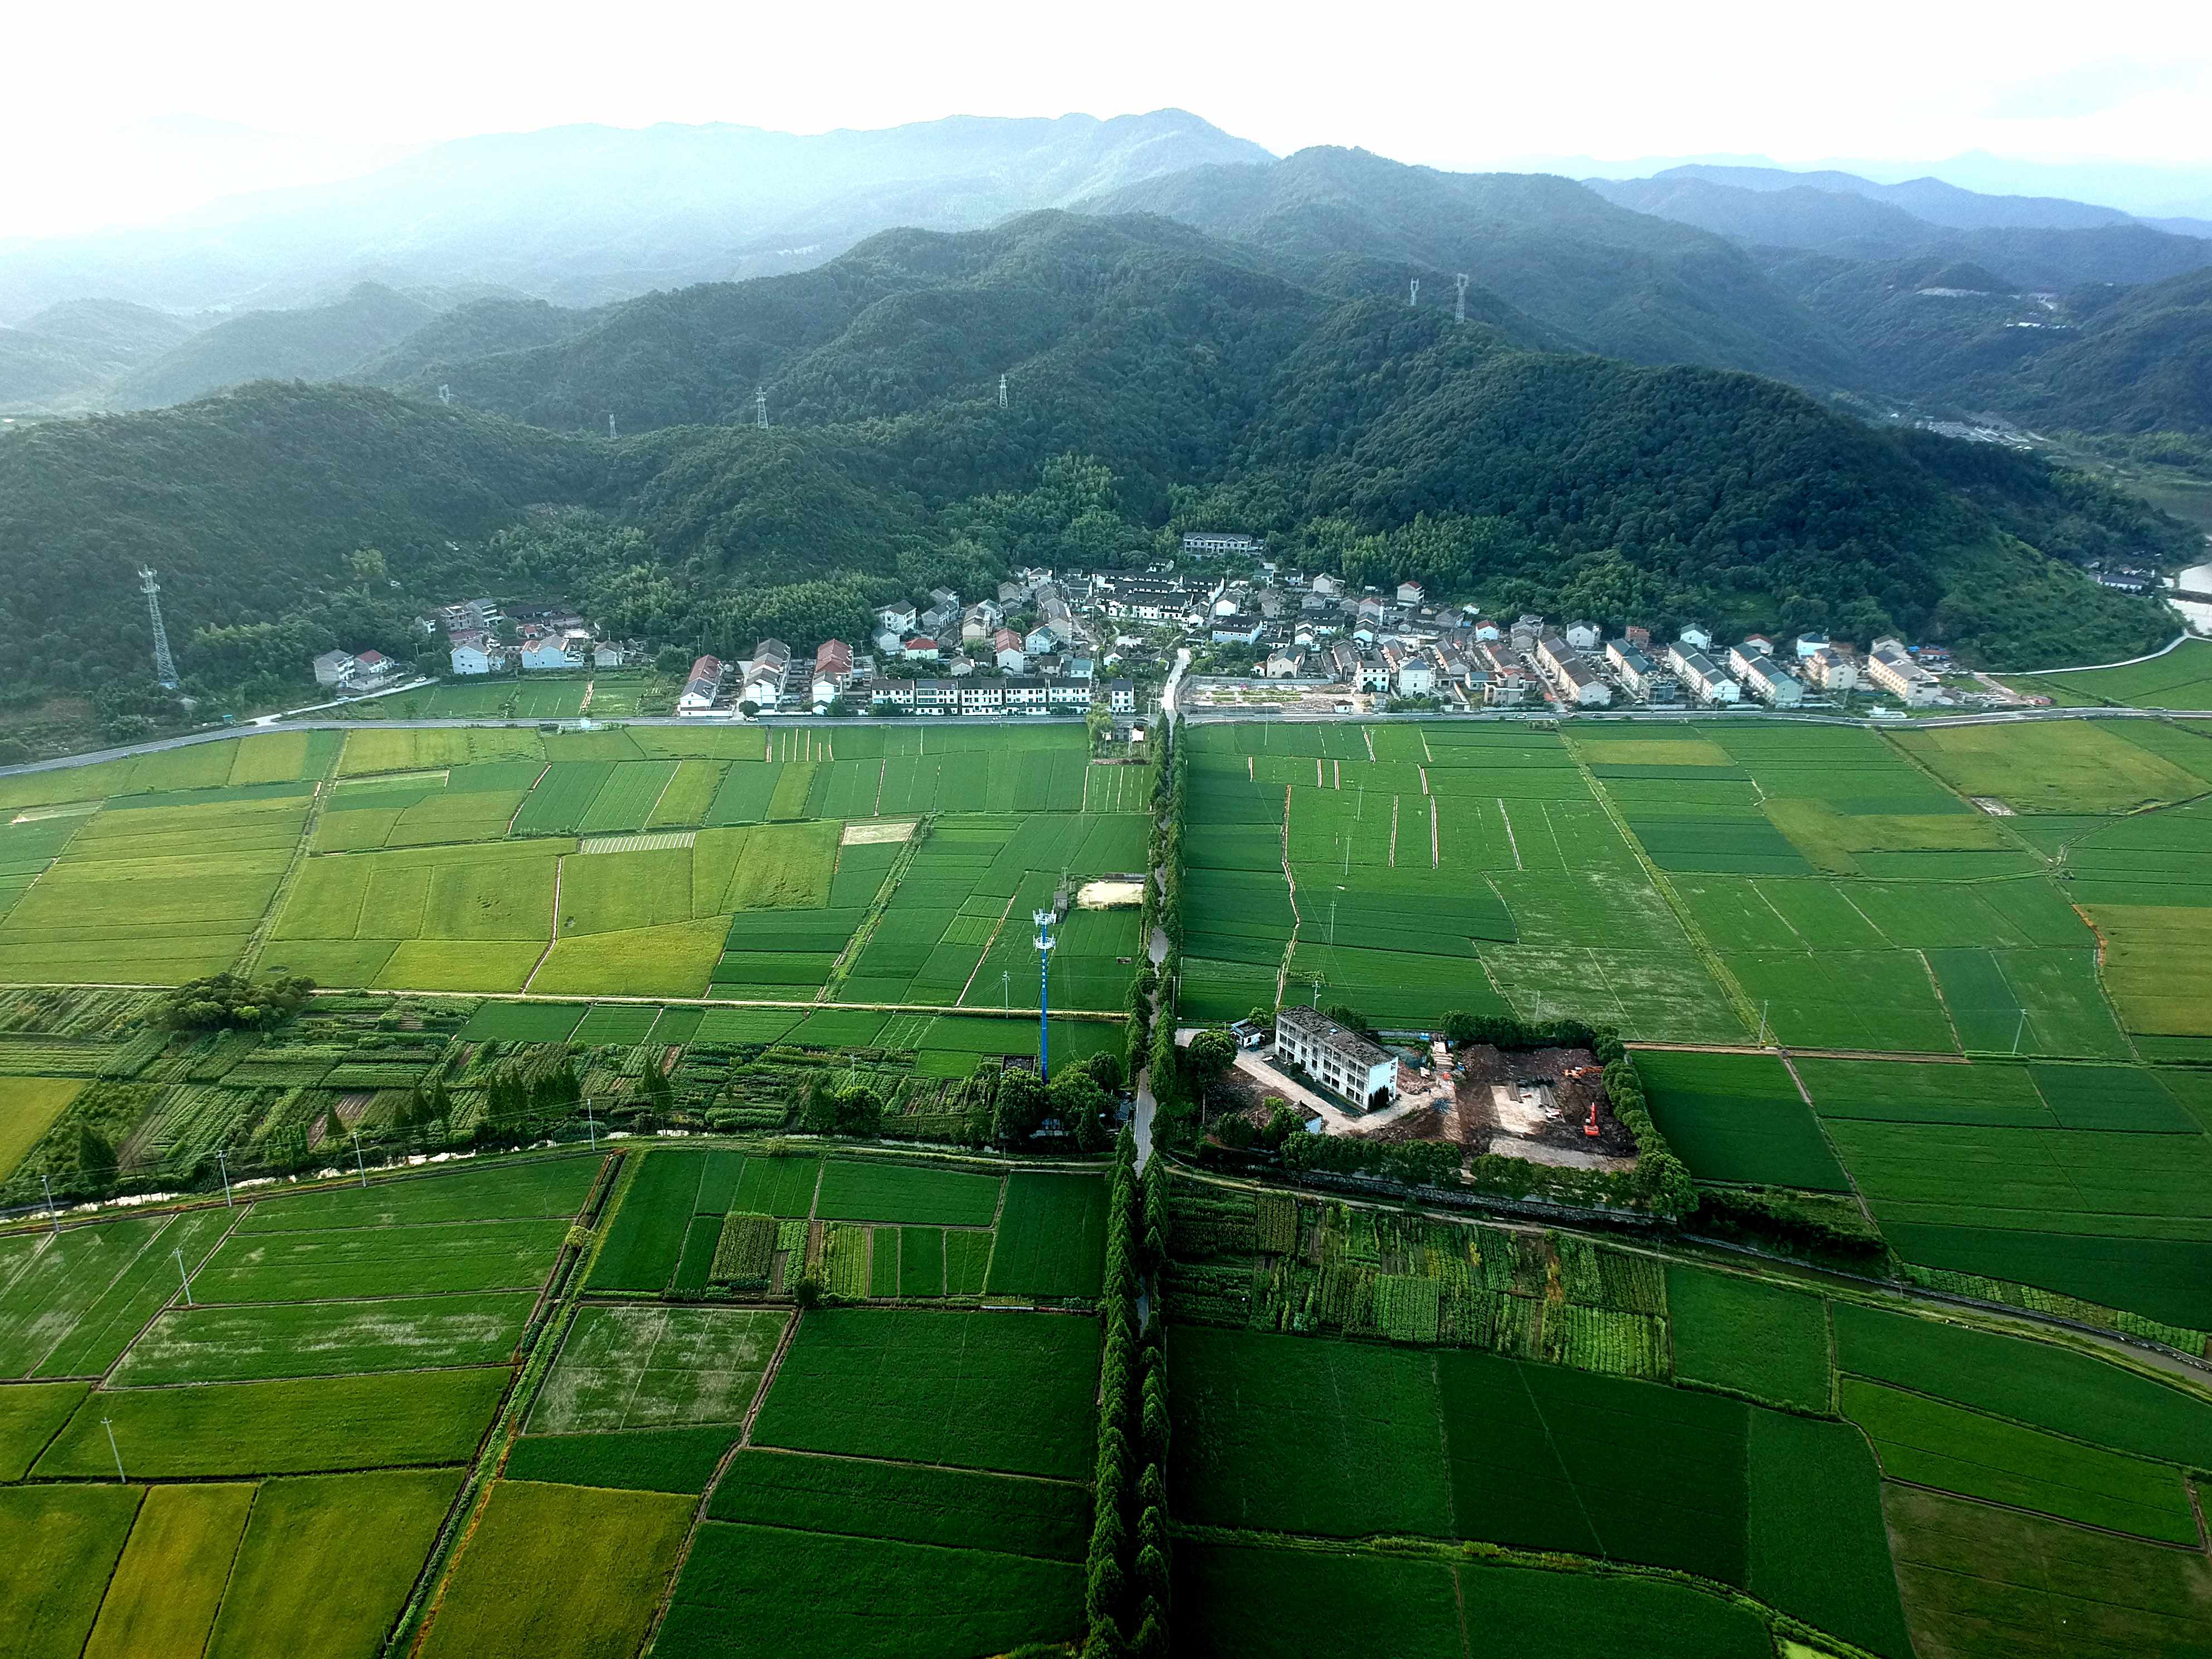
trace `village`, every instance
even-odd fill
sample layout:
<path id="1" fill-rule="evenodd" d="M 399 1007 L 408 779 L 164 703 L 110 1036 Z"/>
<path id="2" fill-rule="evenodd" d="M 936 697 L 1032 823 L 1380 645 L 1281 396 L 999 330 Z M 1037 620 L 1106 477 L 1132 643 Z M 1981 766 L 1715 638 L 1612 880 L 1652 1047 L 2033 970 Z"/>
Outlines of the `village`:
<path id="1" fill-rule="evenodd" d="M 1943 648 L 1883 636 L 1862 646 L 1813 631 L 1781 642 L 1754 632 L 1735 641 L 1689 623 L 1662 642 L 1650 627 L 1631 621 L 1611 636 L 1592 620 L 1487 617 L 1477 605 L 1431 602 L 1418 580 L 1355 591 L 1340 576 L 1283 568 L 1261 538 L 1241 532 L 1192 532 L 1181 537 L 1182 558 L 1133 570 L 1018 570 L 989 597 L 969 599 L 949 586 L 876 607 L 866 639 L 799 644 L 763 637 L 744 656 L 696 655 L 665 712 L 690 721 L 813 714 L 1085 718 L 1095 708 L 1126 723 L 1148 708 L 1179 654 L 1188 659 L 1181 708 L 1326 718 L 1398 712 L 1455 713 L 1765 708 L 1899 716 L 1910 710 L 2020 706 L 2036 702 L 1984 676 L 1957 673 Z M 610 637 L 568 606 L 481 599 L 448 604 L 417 623 L 446 652 L 453 679 L 619 669 L 656 660 L 648 642 Z M 404 666 L 371 651 L 325 653 L 313 662 L 317 683 L 341 695 L 369 695 L 399 683 Z"/>

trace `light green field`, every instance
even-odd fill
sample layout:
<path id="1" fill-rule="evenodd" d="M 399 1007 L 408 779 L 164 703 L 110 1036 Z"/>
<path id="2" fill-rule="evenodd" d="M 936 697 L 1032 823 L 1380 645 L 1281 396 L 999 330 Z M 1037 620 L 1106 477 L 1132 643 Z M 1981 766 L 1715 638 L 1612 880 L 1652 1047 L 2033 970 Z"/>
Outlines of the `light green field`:
<path id="1" fill-rule="evenodd" d="M 1999 726 L 1962 726 L 1897 733 L 1893 741 L 1963 794 L 2002 799 L 2020 811 L 2039 812 L 2117 812 L 2188 799 L 2205 792 L 2205 781 L 2095 720 L 2067 720 Z"/>

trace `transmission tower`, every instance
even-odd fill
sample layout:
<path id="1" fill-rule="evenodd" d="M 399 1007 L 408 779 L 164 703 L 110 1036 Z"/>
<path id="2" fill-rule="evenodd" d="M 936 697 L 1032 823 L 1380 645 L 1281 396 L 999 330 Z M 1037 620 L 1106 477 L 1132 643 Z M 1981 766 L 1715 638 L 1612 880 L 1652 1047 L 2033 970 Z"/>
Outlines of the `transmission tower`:
<path id="1" fill-rule="evenodd" d="M 755 426 L 760 429 L 766 429 L 769 424 L 768 416 L 764 387 L 757 386 L 755 403 Z"/>
<path id="2" fill-rule="evenodd" d="M 1466 321 L 1465 296 L 1470 283 L 1470 275 L 1462 272 L 1455 275 L 1456 297 L 1455 322 L 1462 325 Z"/>
<path id="3" fill-rule="evenodd" d="M 1008 385 L 1006 374 L 1002 373 L 999 378 L 998 389 L 998 402 L 1000 409 L 1003 410 L 1008 407 Z"/>
<path id="4" fill-rule="evenodd" d="M 441 384 L 437 390 L 437 395 L 442 405 L 450 406 L 453 400 L 453 395 L 450 384 Z"/>
<path id="5" fill-rule="evenodd" d="M 617 437 L 615 416 L 611 410 L 607 417 L 610 440 L 614 440 Z"/>
<path id="6" fill-rule="evenodd" d="M 164 688 L 175 689 L 179 682 L 167 639 L 158 601 L 159 588 L 155 571 L 149 568 L 140 568 L 141 586 L 149 607 L 157 681 Z"/>
<path id="7" fill-rule="evenodd" d="M 1418 303 L 1418 293 L 1420 281 L 1417 277 L 1410 280 L 1408 307 L 1416 307 Z"/>
<path id="8" fill-rule="evenodd" d="M 1041 908 L 1033 911 L 1033 920 L 1037 930 L 1034 943 L 1040 959 L 1039 1078 L 1041 1081 L 1048 1082 L 1048 965 L 1050 954 L 1058 943 L 1050 932 L 1056 917 L 1052 910 Z"/>

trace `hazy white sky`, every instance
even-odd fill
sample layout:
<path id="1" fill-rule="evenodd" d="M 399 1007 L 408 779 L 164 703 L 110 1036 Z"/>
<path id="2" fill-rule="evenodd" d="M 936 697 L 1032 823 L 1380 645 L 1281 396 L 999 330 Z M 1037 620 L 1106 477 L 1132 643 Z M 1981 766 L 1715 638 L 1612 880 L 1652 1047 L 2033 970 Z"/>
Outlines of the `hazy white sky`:
<path id="1" fill-rule="evenodd" d="M 962 5 L 635 0 L 493 6 L 466 0 L 390 0 L 368 10 L 243 0 L 216 10 L 113 0 L 107 6 L 20 8 L 7 24 L 9 165 L 0 175 L 0 234 L 39 234 L 146 216 L 233 188 L 331 177 L 434 139 L 571 123 L 734 122 L 797 131 L 899 124 L 953 113 L 1101 115 L 1180 106 L 1280 153 L 1316 143 L 1355 143 L 1404 161 L 1469 169 L 1531 157 L 1762 153 L 1790 164 L 1840 156 L 1908 163 L 1978 149 L 2024 158 L 2212 164 L 2212 3 L 2143 0 L 2106 9 L 2032 0 L 1991 7 L 1882 0 L 1815 9 L 1715 0 L 1675 4 L 1227 7 L 1187 0 L 1079 8 L 992 0 Z M 132 124 L 179 113 L 310 140 L 275 148 L 220 133 Z"/>

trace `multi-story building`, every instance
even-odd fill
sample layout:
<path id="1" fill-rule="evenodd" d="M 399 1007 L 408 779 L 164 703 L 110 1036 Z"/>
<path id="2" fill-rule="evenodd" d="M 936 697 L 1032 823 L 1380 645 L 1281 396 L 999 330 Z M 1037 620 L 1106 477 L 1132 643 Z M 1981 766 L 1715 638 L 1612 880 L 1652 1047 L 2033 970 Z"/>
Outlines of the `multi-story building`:
<path id="1" fill-rule="evenodd" d="M 1398 1060 L 1362 1035 L 1331 1021 L 1315 1011 L 1291 1006 L 1279 1011 L 1275 1028 L 1275 1052 L 1334 1093 L 1365 1110 L 1389 1105 L 1397 1096 Z"/>
<path id="2" fill-rule="evenodd" d="M 725 670 L 722 661 L 710 655 L 702 655 L 695 660 L 677 703 L 678 713 L 701 713 L 711 708 L 720 694 Z"/>
<path id="3" fill-rule="evenodd" d="M 1873 685 L 1893 695 L 1911 707 L 1924 706 L 1935 702 L 1940 689 L 1935 677 L 1912 660 L 1899 642 L 1891 638 L 1875 641 L 1868 654 L 1865 665 L 1866 678 Z"/>
<path id="4" fill-rule="evenodd" d="M 1796 708 L 1803 701 L 1805 685 L 1790 668 L 1775 657 L 1753 654 L 1747 657 L 1742 672 L 1743 686 L 1761 701 L 1777 708 Z"/>
<path id="5" fill-rule="evenodd" d="M 1266 544 L 1264 538 L 1247 532 L 1206 531 L 1184 532 L 1181 538 L 1181 548 L 1187 552 L 1251 554 L 1264 550 Z"/>
<path id="6" fill-rule="evenodd" d="M 1740 701 L 1741 687 L 1699 650 L 1691 646 L 1687 634 L 1668 650 L 1668 661 L 1686 687 L 1700 701 L 1711 704 L 1735 704 Z"/>

